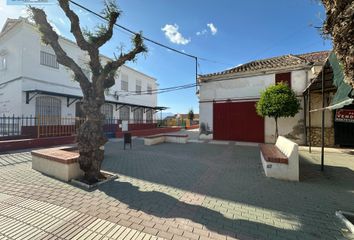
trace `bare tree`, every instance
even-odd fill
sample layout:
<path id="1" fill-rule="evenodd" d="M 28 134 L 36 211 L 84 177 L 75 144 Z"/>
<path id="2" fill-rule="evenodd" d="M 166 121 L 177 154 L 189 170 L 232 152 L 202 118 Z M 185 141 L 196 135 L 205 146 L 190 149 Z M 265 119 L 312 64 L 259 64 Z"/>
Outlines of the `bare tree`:
<path id="1" fill-rule="evenodd" d="M 91 182 L 95 182 L 104 178 L 100 171 L 102 162 L 104 158 L 104 152 L 103 147 L 107 140 L 103 131 L 104 117 L 100 110 L 101 106 L 105 103 L 105 99 L 104 90 L 111 87 L 115 84 L 115 77 L 117 69 L 127 61 L 134 60 L 138 54 L 147 51 L 142 38 L 141 34 L 136 34 L 132 40 L 133 47 L 129 52 L 120 54 L 119 58 L 109 61 L 103 66 L 100 60 L 99 48 L 112 38 L 114 25 L 121 14 L 116 4 L 113 0 L 105 2 L 103 13 L 108 20 L 107 26 L 100 25 L 94 33 L 89 31 L 81 31 L 79 18 L 70 7 L 69 0 L 58 0 L 59 5 L 71 23 L 71 32 L 74 36 L 77 44 L 82 50 L 87 52 L 89 56 L 89 64 L 92 74 L 91 79 L 88 79 L 81 68 L 63 49 L 59 42 L 59 37 L 47 20 L 46 14 L 42 9 L 31 7 L 29 9 L 33 19 L 42 35 L 41 37 L 43 42 L 51 46 L 56 54 L 58 63 L 69 68 L 73 72 L 74 80 L 78 82 L 83 92 L 83 97 L 81 107 L 86 119 L 78 131 L 77 141 L 80 155 L 79 160 L 80 167 L 85 173 L 85 180 Z"/>
<path id="2" fill-rule="evenodd" d="M 354 0 L 322 0 L 326 10 L 327 17 L 324 23 L 324 27 L 323 29 L 325 34 L 329 34 L 332 38 L 334 47 L 334 51 L 341 64 L 342 62 L 346 82 L 352 85 L 354 89 Z"/>

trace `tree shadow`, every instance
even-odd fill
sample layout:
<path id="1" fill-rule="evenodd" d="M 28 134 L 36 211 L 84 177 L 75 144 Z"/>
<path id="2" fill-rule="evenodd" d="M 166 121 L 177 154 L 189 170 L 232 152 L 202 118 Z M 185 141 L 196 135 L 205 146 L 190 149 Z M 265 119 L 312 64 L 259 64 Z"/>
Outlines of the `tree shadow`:
<path id="1" fill-rule="evenodd" d="M 145 146 L 140 142 L 135 142 L 132 152 L 125 152 L 112 145 L 107 148 L 107 160 L 104 164 L 104 169 L 135 178 L 207 196 L 205 202 L 246 206 L 277 214 L 279 219 L 299 222 L 299 228 L 294 230 L 279 229 L 273 224 L 268 225 L 249 220 L 233 220 L 224 216 L 225 211 L 218 209 L 214 211 L 209 208 L 187 204 L 160 192 L 144 192 L 131 186 L 117 182 L 113 183 L 112 189 L 105 189 L 109 195 L 127 204 L 132 208 L 160 217 L 175 218 L 184 218 L 205 225 L 209 230 L 218 231 L 226 228 L 233 233 L 239 233 L 243 229 L 248 229 L 246 233 L 262 232 L 262 237 L 267 236 L 267 232 L 276 232 L 280 235 L 287 234 L 301 236 L 301 232 L 306 232 L 305 238 L 320 239 L 324 236 L 339 236 L 339 223 L 334 214 L 337 210 L 354 211 L 354 172 L 347 167 L 333 166 L 326 166 L 325 172 L 321 172 L 318 164 L 310 161 L 303 155 L 300 159 L 300 182 L 291 182 L 265 178 L 259 157 L 259 149 L 254 147 L 237 147 L 229 145 L 194 144 L 164 144 L 153 146 Z M 201 178 L 204 182 L 204 187 L 199 185 Z M 316 235 L 322 230 L 321 236 Z M 171 211 L 177 207 L 178 211 Z M 187 212 L 182 210 L 187 208 Z M 264 231 L 255 229 L 265 229 Z M 238 218 L 240 214 L 234 218 Z"/>
<path id="2" fill-rule="evenodd" d="M 292 233 L 295 229 L 284 229 L 257 222 L 249 221 L 245 219 L 231 219 L 226 217 L 221 213 L 199 205 L 188 204 L 166 194 L 158 191 L 140 191 L 138 187 L 134 186 L 130 183 L 116 180 L 108 183 L 99 187 L 100 190 L 119 201 L 126 204 L 131 209 L 144 212 L 151 215 L 161 218 L 167 218 L 171 219 L 180 218 L 204 225 L 210 231 L 227 236 L 234 237 L 238 236 L 239 237 L 245 236 L 264 239 L 265 235 L 269 235 L 268 239 L 282 238 Z"/>

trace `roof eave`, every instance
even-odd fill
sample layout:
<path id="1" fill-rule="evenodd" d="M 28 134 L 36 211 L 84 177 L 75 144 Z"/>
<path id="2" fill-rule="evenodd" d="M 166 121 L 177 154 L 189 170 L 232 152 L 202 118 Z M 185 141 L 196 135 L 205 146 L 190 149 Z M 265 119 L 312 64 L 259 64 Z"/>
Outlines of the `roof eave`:
<path id="1" fill-rule="evenodd" d="M 285 71 L 303 70 L 307 70 L 311 68 L 312 66 L 313 65 L 302 64 L 294 66 L 281 68 L 273 69 L 275 68 L 262 69 L 254 71 L 240 72 L 232 73 L 218 74 L 210 76 L 201 76 L 198 78 L 199 82 L 217 81 L 220 80 L 235 78 L 242 78 L 254 76 L 258 76 L 260 75 L 277 73 Z"/>

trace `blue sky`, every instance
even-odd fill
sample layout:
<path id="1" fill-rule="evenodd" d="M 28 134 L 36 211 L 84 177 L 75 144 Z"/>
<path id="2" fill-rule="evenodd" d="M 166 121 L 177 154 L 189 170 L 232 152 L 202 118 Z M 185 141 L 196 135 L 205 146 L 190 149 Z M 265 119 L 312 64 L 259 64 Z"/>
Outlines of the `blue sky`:
<path id="1" fill-rule="evenodd" d="M 294 54 L 331 49 L 331 42 L 323 40 L 315 26 L 321 26 L 325 15 L 324 8 L 316 0 L 294 0 L 290 1 L 278 0 L 257 0 L 247 1 L 225 0 L 214 1 L 208 0 L 181 0 L 177 1 L 155 0 L 118 0 L 118 4 L 123 13 L 118 23 L 135 31 L 142 31 L 145 36 L 177 49 L 213 61 L 199 61 L 198 73 L 203 74 L 223 70 L 253 60 L 286 54 Z M 195 82 L 195 69 L 194 60 L 177 54 L 147 42 L 149 50 L 148 55 L 139 57 L 137 62 L 128 64 L 132 67 L 156 78 L 161 88 L 187 84 Z M 169 112 L 180 113 L 186 112 L 191 108 L 198 113 L 198 99 L 195 93 L 195 88 L 180 91 L 165 93 L 158 95 L 158 105 L 170 107 Z M 57 5 L 44 7 L 49 18 L 61 34 L 67 37 L 72 38 L 67 20 Z M 102 53 L 108 56 L 113 56 L 113 51 L 117 52 L 117 47 L 123 45 L 128 50 L 130 46 L 129 34 L 117 29 L 114 36 L 108 44 L 101 49 Z M 0 0 L 0 26 L 5 21 L 6 17 L 16 17 L 26 14 L 23 6 L 7 6 L 5 0 Z M 103 23 L 99 18 L 73 7 L 80 17 L 82 26 L 93 27 L 98 23 Z M 102 10 L 102 1 L 91 1 L 77 0 L 77 2 L 84 5 L 93 10 L 98 11 Z"/>

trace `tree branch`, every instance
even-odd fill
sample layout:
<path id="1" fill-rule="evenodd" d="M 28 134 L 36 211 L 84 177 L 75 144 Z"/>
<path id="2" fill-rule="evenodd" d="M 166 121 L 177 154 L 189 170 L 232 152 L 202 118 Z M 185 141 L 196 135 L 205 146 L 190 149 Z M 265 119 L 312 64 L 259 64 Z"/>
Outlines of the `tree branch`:
<path id="1" fill-rule="evenodd" d="M 81 30 L 79 17 L 71 10 L 69 4 L 69 0 L 59 0 L 59 4 L 69 19 L 71 23 L 71 32 L 74 36 L 76 40 L 77 45 L 83 50 L 85 50 L 89 53 L 90 59 L 90 65 L 93 75 L 99 75 L 100 70 L 102 67 L 100 63 L 99 56 L 99 49 L 98 51 L 99 46 L 97 46 L 94 44 L 89 43 L 84 37 L 82 30 Z"/>
<path id="2" fill-rule="evenodd" d="M 119 58 L 114 61 L 109 62 L 105 65 L 103 70 L 102 72 L 103 84 L 104 88 L 108 88 L 114 85 L 114 76 L 118 68 L 122 66 L 125 62 L 134 60 L 135 59 L 137 54 L 148 51 L 147 50 L 147 49 L 143 42 L 142 35 L 140 34 L 136 34 L 132 40 L 133 44 L 134 42 L 134 47 L 130 52 L 125 54 L 121 54 Z"/>
<path id="3" fill-rule="evenodd" d="M 90 37 L 90 43 L 94 44 L 97 48 L 101 47 L 102 46 L 112 37 L 113 33 L 113 29 L 115 24 L 121 13 L 118 8 L 116 4 L 113 0 L 109 0 L 111 1 L 106 1 L 104 2 L 105 6 L 103 13 L 104 14 L 106 19 L 108 19 L 108 23 L 106 27 L 102 26 L 99 26 L 97 31 L 95 35 L 88 36 Z"/>
<path id="4" fill-rule="evenodd" d="M 65 13 L 65 14 L 69 19 L 71 23 L 71 32 L 74 36 L 79 47 L 84 50 L 88 51 L 89 50 L 91 46 L 90 43 L 87 42 L 84 37 L 80 27 L 80 22 L 78 16 L 70 9 L 69 4 L 69 0 L 60 0 L 58 1 L 60 6 Z"/>
<path id="5" fill-rule="evenodd" d="M 59 37 L 47 20 L 46 14 L 43 10 L 33 7 L 29 7 L 33 15 L 33 19 L 38 27 L 42 35 L 41 37 L 43 42 L 50 45 L 53 49 L 56 55 L 58 63 L 59 63 L 69 68 L 74 72 L 75 78 L 80 84 L 83 90 L 88 88 L 91 84 L 79 66 L 72 58 L 68 56 L 59 43 Z"/>

